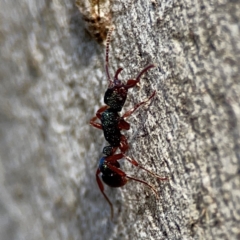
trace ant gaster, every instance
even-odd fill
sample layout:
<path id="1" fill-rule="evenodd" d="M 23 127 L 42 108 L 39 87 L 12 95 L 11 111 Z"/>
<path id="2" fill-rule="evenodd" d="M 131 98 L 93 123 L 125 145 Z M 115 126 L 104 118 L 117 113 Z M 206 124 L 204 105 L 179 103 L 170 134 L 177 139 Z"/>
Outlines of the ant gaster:
<path id="1" fill-rule="evenodd" d="M 111 210 L 111 218 L 113 218 L 113 206 L 111 202 L 107 196 L 104 191 L 104 187 L 99 177 L 100 172 L 101 173 L 101 177 L 103 182 L 109 186 L 112 187 L 120 187 L 124 186 L 127 182 L 129 180 L 133 180 L 144 184 L 151 188 L 155 194 L 157 198 L 159 198 L 157 192 L 157 190 L 151 185 L 147 182 L 143 180 L 127 175 L 125 172 L 120 169 L 120 165 L 118 161 L 124 158 L 128 161 L 134 166 L 138 167 L 146 171 L 154 176 L 160 180 L 168 180 L 168 178 L 163 178 L 154 173 L 140 165 L 137 161 L 132 158 L 129 157 L 122 153 L 118 153 L 120 154 L 115 154 L 110 156 L 104 157 L 100 159 L 98 168 L 96 172 L 96 178 L 99 188 L 107 201 L 109 203 Z"/>
<path id="2" fill-rule="evenodd" d="M 143 183 L 152 189 L 158 198 L 156 189 L 145 181 L 129 176 L 123 171 L 120 169 L 120 165 L 118 161 L 124 158 L 131 163 L 131 164 L 144 170 L 161 180 L 167 180 L 167 178 L 162 178 L 142 166 L 135 160 L 125 155 L 125 153 L 129 147 L 126 137 L 121 132 L 121 130 L 129 130 L 130 124 L 124 120 L 141 106 L 151 100 L 155 95 L 155 90 L 148 99 L 139 103 L 121 117 L 120 117 L 119 113 L 122 109 L 127 97 L 128 89 L 135 87 L 140 80 L 141 76 L 151 68 L 156 67 L 152 64 L 147 66 L 139 73 L 136 79 L 129 79 L 126 84 L 122 83 L 118 78 L 119 73 L 124 69 L 120 68 L 116 71 L 113 81 L 110 76 L 108 65 L 108 58 L 110 38 L 113 28 L 108 33 L 106 44 L 106 56 L 105 61 L 106 73 L 108 78 L 109 84 L 108 88 L 104 96 L 104 102 L 106 106 L 101 107 L 97 112 L 95 117 L 90 120 L 91 125 L 99 129 L 103 130 L 105 139 L 109 142 L 110 146 L 104 147 L 103 152 L 106 156 L 102 157 L 100 160 L 98 168 L 96 172 L 96 180 L 101 191 L 111 208 L 111 215 L 113 218 L 113 206 L 111 202 L 104 192 L 104 187 L 98 175 L 101 173 L 101 177 L 104 183 L 111 187 L 121 187 L 125 185 L 129 179 L 132 180 Z M 119 147 L 121 154 L 114 154 Z M 101 122 L 101 124 L 96 122 L 98 118 Z"/>

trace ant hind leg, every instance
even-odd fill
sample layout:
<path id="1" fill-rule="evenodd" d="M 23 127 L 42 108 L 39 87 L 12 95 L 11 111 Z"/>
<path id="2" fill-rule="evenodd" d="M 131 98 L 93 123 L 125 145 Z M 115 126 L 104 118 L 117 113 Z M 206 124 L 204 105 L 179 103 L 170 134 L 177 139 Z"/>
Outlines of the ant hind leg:
<path id="1" fill-rule="evenodd" d="M 128 161 L 133 165 L 142 169 L 149 173 L 157 178 L 162 181 L 167 180 L 169 179 L 165 177 L 166 178 L 161 177 L 155 173 L 147 169 L 141 165 L 134 159 L 127 156 L 124 157 L 128 160 L 126 161 Z"/>
<path id="2" fill-rule="evenodd" d="M 100 177 L 99 179 L 99 174 L 100 172 L 99 167 L 96 172 L 96 180 L 98 184 L 100 190 L 104 197 L 107 201 L 110 206 L 111 210 L 111 218 L 112 220 L 114 215 L 113 206 L 111 202 L 107 196 L 104 192 L 104 188 L 103 183 L 102 184 Z"/>

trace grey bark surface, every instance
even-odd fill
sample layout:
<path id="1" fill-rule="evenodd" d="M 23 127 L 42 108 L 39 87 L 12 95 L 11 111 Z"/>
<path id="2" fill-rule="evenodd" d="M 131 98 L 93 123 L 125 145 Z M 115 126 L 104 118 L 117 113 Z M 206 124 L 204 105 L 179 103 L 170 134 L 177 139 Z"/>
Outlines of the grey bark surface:
<path id="1" fill-rule="evenodd" d="M 89 126 L 89 121 L 103 102 L 103 97 L 107 84 L 104 68 L 104 47 L 93 40 L 84 29 L 84 23 L 73 1 L 41 1 L 25 0 L 21 1 L 0 1 L 0 44 L 1 50 L 0 81 L 0 235 L 2 240 L 24 239 L 28 240 L 49 239 L 81 239 L 85 240 L 116 239 L 240 239 L 240 108 L 239 103 L 240 47 L 239 43 L 240 1 L 217 1 L 121 0 L 112 1 L 111 8 L 115 27 L 110 48 L 110 69 L 112 76 L 119 66 L 125 68 L 120 77 L 124 80 L 135 77 L 140 70 L 149 63 L 154 63 L 158 66 L 145 74 L 137 88 L 130 90 L 128 100 L 123 112 L 147 97 L 156 89 L 157 95 L 148 107 L 144 106 L 127 120 L 131 123 L 131 130 L 126 132 L 130 145 L 129 156 L 133 157 L 146 167 L 162 176 L 168 176 L 170 181 L 159 181 L 125 162 L 122 168 L 132 175 L 145 180 L 152 184 L 159 191 L 159 200 L 147 187 L 132 181 L 120 189 L 104 188 L 114 205 L 115 217 L 111 222 L 109 206 L 99 191 L 95 179 L 95 174 L 102 149 L 106 144 L 102 132 Z"/>

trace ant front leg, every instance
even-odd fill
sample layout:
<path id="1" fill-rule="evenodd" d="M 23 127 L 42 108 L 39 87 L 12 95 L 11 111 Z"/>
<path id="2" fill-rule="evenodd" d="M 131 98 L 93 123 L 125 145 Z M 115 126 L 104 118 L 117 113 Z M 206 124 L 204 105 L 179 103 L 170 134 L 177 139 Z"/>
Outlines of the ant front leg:
<path id="1" fill-rule="evenodd" d="M 126 118 L 128 117 L 136 111 L 141 105 L 145 104 L 149 101 L 155 96 L 156 92 L 155 90 L 150 97 L 143 101 L 137 104 L 133 107 L 134 108 L 130 110 L 125 113 L 122 117 L 122 118 Z"/>
<path id="2" fill-rule="evenodd" d="M 102 111 L 103 113 L 108 107 L 109 106 L 104 106 L 100 108 L 97 112 L 95 117 L 93 117 L 90 121 L 90 125 L 92 125 L 94 127 L 102 130 L 102 126 L 101 124 L 96 122 L 96 120 L 101 118 Z"/>

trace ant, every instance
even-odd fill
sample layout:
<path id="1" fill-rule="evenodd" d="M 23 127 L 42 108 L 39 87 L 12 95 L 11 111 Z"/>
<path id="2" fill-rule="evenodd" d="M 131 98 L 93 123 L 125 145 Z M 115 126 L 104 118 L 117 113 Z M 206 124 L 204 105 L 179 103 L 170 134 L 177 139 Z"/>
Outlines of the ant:
<path id="1" fill-rule="evenodd" d="M 104 192 L 104 187 L 99 177 L 100 172 L 103 183 L 111 187 L 121 187 L 125 185 L 129 179 L 132 180 L 143 183 L 152 189 L 158 198 L 156 189 L 145 181 L 130 176 L 120 169 L 120 165 L 118 161 L 124 158 L 131 163 L 131 164 L 144 170 L 161 180 L 167 180 L 167 178 L 162 178 L 142 166 L 135 160 L 125 155 L 125 154 L 129 147 L 126 137 L 121 132 L 121 130 L 130 130 L 130 124 L 124 120 L 138 109 L 142 105 L 148 102 L 155 96 L 156 92 L 154 91 L 150 97 L 134 106 L 131 110 L 127 111 L 121 118 L 119 114 L 127 98 L 128 89 L 135 87 L 140 80 L 141 76 L 151 68 L 156 66 L 152 64 L 147 66 L 139 73 L 136 79 L 129 79 L 126 84 L 122 83 L 118 78 L 119 73 L 124 69 L 120 68 L 115 72 L 114 80 L 111 80 L 109 72 L 109 64 L 108 59 L 110 39 L 113 29 L 113 28 L 108 32 L 106 44 L 106 51 L 105 66 L 109 84 L 104 96 L 104 102 L 106 105 L 100 108 L 97 112 L 95 117 L 90 120 L 91 125 L 99 129 L 103 130 L 105 139 L 109 142 L 110 145 L 103 148 L 103 154 L 107 156 L 101 157 L 96 174 L 96 179 L 100 190 L 111 207 L 111 216 L 113 219 L 113 205 L 107 196 Z M 119 154 L 115 154 L 115 153 L 119 147 L 120 152 Z M 95 122 L 98 118 L 102 122 L 100 123 Z"/>

